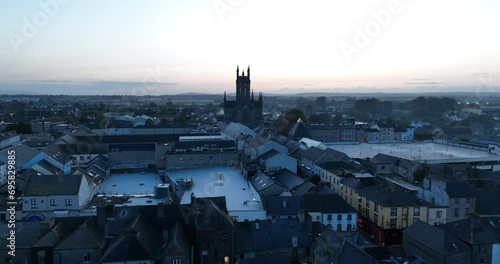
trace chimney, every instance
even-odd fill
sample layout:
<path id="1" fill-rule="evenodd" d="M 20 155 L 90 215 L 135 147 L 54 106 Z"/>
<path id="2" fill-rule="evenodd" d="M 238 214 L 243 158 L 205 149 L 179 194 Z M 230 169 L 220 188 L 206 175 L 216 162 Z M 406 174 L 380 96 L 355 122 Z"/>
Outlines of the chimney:
<path id="1" fill-rule="evenodd" d="M 104 229 L 106 222 L 106 207 L 102 205 L 98 205 L 100 206 L 97 206 L 97 226 L 98 230 L 104 230 Z"/>
<path id="2" fill-rule="evenodd" d="M 287 203 L 285 198 L 283 198 L 282 203 L 283 204 L 283 208 L 287 208 Z"/>

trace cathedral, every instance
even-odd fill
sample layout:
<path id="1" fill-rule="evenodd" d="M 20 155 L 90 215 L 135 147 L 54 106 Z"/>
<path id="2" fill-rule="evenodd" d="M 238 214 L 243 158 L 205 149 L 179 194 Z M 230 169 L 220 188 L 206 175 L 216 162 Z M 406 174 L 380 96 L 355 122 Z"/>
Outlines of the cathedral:
<path id="1" fill-rule="evenodd" d="M 247 68 L 247 72 L 246 76 L 243 69 L 241 76 L 240 74 L 238 65 L 236 72 L 236 101 L 227 100 L 226 96 L 226 92 L 224 92 L 224 121 L 229 124 L 231 122 L 237 122 L 245 125 L 251 128 L 255 128 L 263 121 L 263 117 L 262 113 L 263 105 L 262 93 L 259 93 L 259 97 L 257 101 L 254 97 L 254 93 L 250 89 L 250 67 Z"/>

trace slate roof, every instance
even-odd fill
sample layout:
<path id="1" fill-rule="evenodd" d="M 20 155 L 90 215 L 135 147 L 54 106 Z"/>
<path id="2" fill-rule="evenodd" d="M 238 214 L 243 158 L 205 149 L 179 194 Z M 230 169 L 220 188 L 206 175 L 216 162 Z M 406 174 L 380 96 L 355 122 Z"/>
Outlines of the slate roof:
<path id="1" fill-rule="evenodd" d="M 500 190 L 493 190 L 479 189 L 473 191 L 476 197 L 475 212 L 481 216 L 500 216 L 500 206 L 495 202 L 500 200 Z"/>
<path id="2" fill-rule="evenodd" d="M 190 253 L 190 246 L 186 232 L 180 223 L 176 222 L 173 226 L 168 233 L 168 239 L 165 246 L 163 248 L 163 256 L 173 256 L 184 255 L 188 256 Z"/>
<path id="3" fill-rule="evenodd" d="M 59 244 L 55 248 L 55 250 L 63 250 L 86 249 L 102 249 L 105 247 L 106 243 L 104 235 L 101 231 L 97 229 L 96 222 L 94 218 L 88 218 L 83 224 L 74 231 L 65 239 Z"/>
<path id="4" fill-rule="evenodd" d="M 450 234 L 444 231 L 436 226 L 430 225 L 422 221 L 417 221 L 404 230 L 403 233 L 420 244 L 425 246 L 442 255 L 446 255 L 455 254 L 463 252 L 469 251 L 472 249 L 464 243 L 459 240 L 455 238 Z"/>
<path id="5" fill-rule="evenodd" d="M 392 164 L 397 162 L 399 158 L 389 155 L 381 153 L 380 153 L 376 155 L 371 159 L 370 158 L 370 162 L 374 164 Z"/>
<path id="6" fill-rule="evenodd" d="M 309 240 L 309 235 L 305 223 L 295 218 L 290 219 L 265 220 L 259 220 L 248 222 L 239 222 L 235 224 L 235 252 L 260 252 L 291 248 L 296 247 L 300 247 L 304 248 L 308 246 Z"/>
<path id="7" fill-rule="evenodd" d="M 257 136 L 254 137 L 248 140 L 247 139 L 247 144 L 250 146 L 257 148 L 258 148 L 270 142 L 270 140 L 263 137 L 257 135 Z"/>
<path id="8" fill-rule="evenodd" d="M 56 175 L 60 175 L 64 174 L 64 172 L 53 165 L 51 164 L 47 161 L 43 159 L 37 163 L 35 164 L 46 170 L 50 173 L 48 174 Z M 36 170 L 35 168 L 32 169 Z"/>
<path id="9" fill-rule="evenodd" d="M 35 196 L 58 195 L 77 195 L 79 191 L 82 180 L 85 177 L 81 174 L 75 175 L 71 174 L 69 175 L 38 175 L 29 177 L 25 192 L 25 196 Z"/>
<path id="10" fill-rule="evenodd" d="M 292 138 L 298 138 L 309 137 L 309 132 L 307 127 L 303 122 L 301 118 L 299 118 L 290 131 L 288 135 Z"/>
<path id="11" fill-rule="evenodd" d="M 309 246 L 310 250 L 324 255 L 317 256 L 317 259 L 322 260 L 318 263 L 330 264 L 328 263 L 360 263 L 367 264 L 371 263 L 375 264 L 378 261 L 369 255 L 359 247 L 353 244 L 349 241 L 343 238 L 331 229 L 316 221 L 312 226 L 314 236 Z"/>
<path id="12" fill-rule="evenodd" d="M 456 221 L 436 226 L 452 235 L 456 238 L 470 245 L 487 244 L 500 244 L 500 217 L 481 217 L 481 218 L 472 216 L 466 219 Z"/>
<path id="13" fill-rule="evenodd" d="M 161 232 L 155 228 L 140 214 L 135 219 L 131 226 L 120 235 L 111 241 L 109 246 L 103 255 L 100 262 L 116 262 L 140 260 L 156 260 L 159 254 L 158 253 L 160 248 Z"/>
<path id="14" fill-rule="evenodd" d="M 308 212 L 334 213 L 344 214 L 347 213 L 354 213 L 358 212 L 337 194 L 328 194 L 326 195 L 307 195 L 302 197 L 304 206 L 304 210 Z"/>
<path id="15" fill-rule="evenodd" d="M 258 171 L 257 173 L 250 178 L 250 182 L 252 185 L 261 196 L 266 195 L 264 196 L 273 195 L 277 196 L 284 192 L 284 188 L 273 180 L 271 176 L 267 175 L 262 172 Z"/>
<path id="16" fill-rule="evenodd" d="M 16 163 L 24 164 L 25 163 L 29 161 L 39 153 L 40 151 L 22 144 L 17 144 L 19 145 L 12 146 L 7 148 L 0 151 L 0 158 L 3 162 L 7 162 L 8 160 L 8 151 L 13 150 L 16 152 Z"/>
<path id="17" fill-rule="evenodd" d="M 446 191 L 449 197 L 452 198 L 474 198 L 475 196 L 467 182 L 463 181 L 450 181 L 446 183 Z"/>
<path id="18" fill-rule="evenodd" d="M 46 154 L 47 156 L 51 157 L 56 161 L 61 164 L 65 164 L 71 161 L 71 157 L 68 151 L 61 145 L 54 143 L 52 143 L 52 144 L 45 148 L 42 152 Z"/>
<path id="19" fill-rule="evenodd" d="M 265 200 L 266 215 L 281 216 L 297 215 L 300 210 L 303 209 L 302 197 L 296 196 L 268 196 Z"/>
<path id="20" fill-rule="evenodd" d="M 306 193 L 311 189 L 317 186 L 308 181 L 304 181 L 301 185 L 298 186 L 294 189 L 292 194 L 295 196 L 302 196 Z"/>
<path id="21" fill-rule="evenodd" d="M 271 149 L 271 150 L 259 156 L 260 159 L 265 160 L 269 159 L 279 154 L 280 152 L 274 149 Z"/>
<path id="22" fill-rule="evenodd" d="M 309 148 L 302 153 L 302 157 L 303 157 L 310 160 L 314 162 L 318 160 L 325 154 L 325 150 L 313 146 Z"/>
<path id="23" fill-rule="evenodd" d="M 275 180 L 280 183 L 285 187 L 289 189 L 290 190 L 292 190 L 303 183 L 305 179 L 303 179 L 296 174 L 285 169 L 284 169 L 279 172 L 273 175 Z"/>
<path id="24" fill-rule="evenodd" d="M 195 218 L 196 224 L 196 228 L 199 230 L 225 230 L 234 227 L 234 224 L 226 212 L 224 212 L 210 199 L 204 199 L 204 206 L 200 208 L 199 213 L 197 213 Z"/>
<path id="25" fill-rule="evenodd" d="M 298 150 L 299 150 L 302 145 L 303 144 L 299 142 L 291 139 L 285 136 L 279 135 L 273 135 L 272 137 L 271 135 L 271 140 L 281 145 L 286 147 L 288 151 L 288 154 L 291 154 Z"/>
<path id="26" fill-rule="evenodd" d="M 329 160 L 333 160 L 330 158 L 332 158 L 337 161 L 339 161 L 345 159 L 349 159 L 349 158 L 345 153 L 329 148 L 323 149 L 325 150 L 312 146 L 311 147 L 304 151 L 302 155 L 305 158 L 312 161 L 312 162 L 316 163 L 325 157 L 330 157 Z"/>
<path id="27" fill-rule="evenodd" d="M 257 135 L 254 131 L 240 123 L 231 122 L 231 123 L 226 126 L 222 131 L 225 134 L 233 138 L 234 139 L 239 139 L 247 135 L 251 136 L 255 136 Z"/>
<path id="28" fill-rule="evenodd" d="M 430 206 L 430 204 L 420 199 L 413 195 L 398 189 L 396 190 L 392 190 L 386 185 L 384 183 L 376 182 L 372 184 L 366 184 L 360 180 L 350 177 L 341 181 L 341 183 L 346 185 L 358 192 L 360 196 L 366 197 L 370 200 L 375 202 L 380 205 L 386 207 L 416 206 Z"/>

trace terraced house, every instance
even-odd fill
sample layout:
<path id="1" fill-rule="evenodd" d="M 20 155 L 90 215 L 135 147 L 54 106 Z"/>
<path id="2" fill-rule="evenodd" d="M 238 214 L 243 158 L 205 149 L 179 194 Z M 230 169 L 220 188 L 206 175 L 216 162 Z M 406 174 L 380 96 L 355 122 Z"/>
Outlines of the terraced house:
<path id="1" fill-rule="evenodd" d="M 400 190 L 393 190 L 383 183 L 370 179 L 360 180 L 351 177 L 341 181 L 341 187 L 339 195 L 358 211 L 359 215 L 358 220 L 358 228 L 370 234 L 379 245 L 400 245 L 402 242 L 402 231 L 415 222 L 419 221 L 428 222 L 432 224 L 437 222 L 444 223 L 446 219 L 446 208 L 433 205 L 420 199 L 413 195 Z"/>

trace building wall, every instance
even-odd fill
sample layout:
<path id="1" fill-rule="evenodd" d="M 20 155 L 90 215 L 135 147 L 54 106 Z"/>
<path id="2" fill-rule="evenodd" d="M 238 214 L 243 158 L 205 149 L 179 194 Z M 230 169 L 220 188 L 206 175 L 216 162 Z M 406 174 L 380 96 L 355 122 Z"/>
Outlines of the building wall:
<path id="1" fill-rule="evenodd" d="M 276 171 L 278 171 L 282 169 L 286 169 L 294 173 L 298 172 L 297 171 L 297 167 L 295 159 L 285 154 L 280 153 L 266 160 L 263 160 L 261 165 L 264 165 L 267 171 L 271 172 Z"/>
<path id="2" fill-rule="evenodd" d="M 42 215 L 46 218 L 54 216 L 54 211 L 69 211 L 69 215 L 77 215 L 80 209 L 79 204 L 78 195 L 51 195 L 47 196 L 23 196 L 23 214 L 26 216 L 34 213 Z M 32 208 L 32 199 L 36 199 L 37 206 L 36 208 Z M 71 205 L 66 205 L 66 199 L 71 199 Z M 52 206 L 50 203 L 52 199 L 54 200 L 56 205 Z"/>
<path id="3" fill-rule="evenodd" d="M 92 182 L 87 181 L 86 177 L 82 175 L 82 179 L 78 195 L 78 200 L 76 201 L 78 205 L 79 208 L 83 208 L 83 206 L 92 198 L 94 191 L 94 187 L 95 189 L 94 183 Z"/>
<path id="4" fill-rule="evenodd" d="M 359 214 L 366 218 L 382 229 L 404 229 L 416 221 L 422 221 L 427 222 L 428 216 L 428 206 L 412 206 L 390 207 L 384 207 L 365 197 L 359 195 L 356 191 L 345 185 L 340 190 L 339 195 L 354 208 L 358 210 Z M 392 208 L 394 208 L 396 215 L 392 214 Z M 415 214 L 416 210 L 420 213 Z"/>
<path id="5" fill-rule="evenodd" d="M 475 198 L 452 198 L 447 201 L 449 202 L 448 207 L 447 222 L 451 222 L 460 220 L 465 219 L 469 217 L 471 213 L 473 213 L 475 209 Z"/>
<path id="6" fill-rule="evenodd" d="M 341 214 L 337 213 L 328 213 L 312 212 L 308 212 L 313 222 L 320 222 L 332 229 L 332 230 L 340 232 L 348 232 L 357 230 L 357 213 L 345 213 Z"/>
<path id="7" fill-rule="evenodd" d="M 20 142 L 20 136 L 18 135 L 13 135 L 15 136 L 8 137 L 0 141 L 0 149 L 3 149 L 16 144 Z"/>
<path id="8" fill-rule="evenodd" d="M 428 214 L 427 223 L 431 225 L 436 225 L 443 224 L 447 223 L 447 208 L 445 207 L 431 207 L 433 208 L 428 208 Z"/>
<path id="9" fill-rule="evenodd" d="M 344 179 L 344 177 L 340 176 L 337 175 L 327 170 L 325 170 L 321 168 L 319 168 L 320 181 L 321 180 L 323 182 L 329 182 L 332 189 L 333 190 L 337 193 L 339 193 L 340 189 L 340 181 Z"/>
<path id="10" fill-rule="evenodd" d="M 197 153 L 196 152 L 182 153 L 167 153 L 165 156 L 165 167 L 167 170 L 180 169 L 197 168 L 201 167 L 233 165 L 238 163 L 238 154 L 235 150 L 230 152 L 215 152 L 205 153 L 201 152 Z"/>
<path id="11" fill-rule="evenodd" d="M 149 165 L 156 165 L 155 151 L 109 151 L 109 162 L 111 166 L 116 168 L 133 167 L 146 167 Z"/>
<path id="12" fill-rule="evenodd" d="M 54 250 L 54 264 L 77 263 L 87 264 L 94 263 L 98 263 L 102 256 L 101 250 L 97 249 L 77 249 L 73 250 Z M 89 254 L 90 262 L 84 262 L 84 254 Z"/>
<path id="13" fill-rule="evenodd" d="M 0 165 L 0 186 L 6 183 L 7 181 L 7 165 L 6 163 L 2 165 Z"/>
<path id="14" fill-rule="evenodd" d="M 195 263 L 213 263 L 215 264 L 224 263 L 224 257 L 229 257 L 231 261 L 233 250 L 233 236 L 234 238 L 233 230 L 215 230 L 213 231 L 199 231 L 196 233 L 195 256 Z"/>

